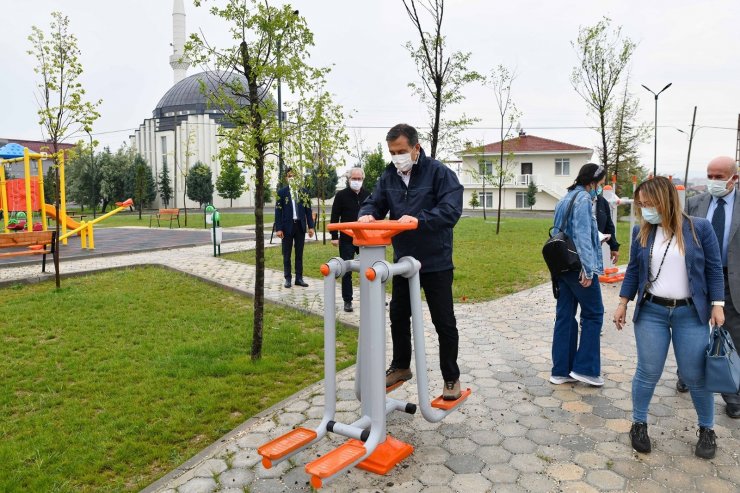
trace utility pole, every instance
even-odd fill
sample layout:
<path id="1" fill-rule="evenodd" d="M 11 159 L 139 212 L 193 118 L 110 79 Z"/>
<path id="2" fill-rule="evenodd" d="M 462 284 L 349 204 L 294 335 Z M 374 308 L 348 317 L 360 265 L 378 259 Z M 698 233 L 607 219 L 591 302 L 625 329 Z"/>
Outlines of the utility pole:
<path id="1" fill-rule="evenodd" d="M 736 165 L 740 166 L 740 113 L 738 116 L 738 128 L 737 135 L 736 154 Z"/>
<path id="2" fill-rule="evenodd" d="M 684 187 L 688 187 L 688 175 L 690 162 L 690 158 L 693 138 L 694 134 L 695 124 L 697 110 L 697 106 L 694 107 L 691 129 L 689 137 L 689 143 L 685 173 L 684 178 Z"/>

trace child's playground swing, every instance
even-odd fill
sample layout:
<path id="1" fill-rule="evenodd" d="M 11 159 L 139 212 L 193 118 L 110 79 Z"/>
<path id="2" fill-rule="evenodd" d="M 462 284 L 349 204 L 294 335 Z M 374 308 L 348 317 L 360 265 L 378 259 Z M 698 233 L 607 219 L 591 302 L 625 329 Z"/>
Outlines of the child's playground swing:
<path id="1" fill-rule="evenodd" d="M 18 144 L 10 143 L 0 148 L 0 206 L 2 207 L 3 231 L 7 233 L 14 231 L 46 231 L 48 217 L 60 222 L 61 233 L 59 240 L 66 245 L 69 237 L 76 234 L 81 237 L 81 248 L 94 249 L 94 236 L 93 225 L 133 205 L 133 201 L 129 199 L 124 202 L 116 202 L 117 208 L 88 222 L 78 222 L 67 215 L 64 167 L 64 152 L 58 152 L 57 159 L 60 186 L 59 193 L 59 214 L 54 205 L 46 204 L 44 200 L 44 180 L 43 165 L 44 161 L 53 159 L 53 155 L 45 153 L 35 153 Z M 23 162 L 24 177 L 16 179 L 6 179 L 5 165 Z M 32 160 L 37 166 L 37 174 L 32 176 Z M 34 214 L 38 215 L 39 221 L 34 221 Z"/>

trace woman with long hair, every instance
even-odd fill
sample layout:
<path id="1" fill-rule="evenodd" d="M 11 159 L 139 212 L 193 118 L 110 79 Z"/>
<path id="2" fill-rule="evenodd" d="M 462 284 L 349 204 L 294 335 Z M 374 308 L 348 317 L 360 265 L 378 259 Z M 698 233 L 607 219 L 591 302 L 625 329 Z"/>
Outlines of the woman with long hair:
<path id="1" fill-rule="evenodd" d="M 557 385 L 569 382 L 580 381 L 595 386 L 602 386 L 604 382 L 600 375 L 600 339 L 604 310 L 598 276 L 603 273 L 603 263 L 597 224 L 594 211 L 594 202 L 604 182 L 606 174 L 605 166 L 589 163 L 581 168 L 577 177 L 565 196 L 556 205 L 554 223 L 556 228 L 562 225 L 564 231 L 574 242 L 581 264 L 581 270 L 562 273 L 555 278 L 557 296 L 556 315 L 552 347 L 552 368 L 550 382 Z M 580 305 L 581 330 L 579 342 L 579 325 L 575 315 Z"/>
<path id="2" fill-rule="evenodd" d="M 647 430 L 647 417 L 650 401 L 663 370 L 669 346 L 672 342 L 680 375 L 689 388 L 698 419 L 698 442 L 694 452 L 698 457 L 712 459 L 716 452 L 716 439 L 714 431 L 714 396 L 704 386 L 705 349 L 709 339 L 710 325 L 722 325 L 724 321 L 723 305 L 724 295 L 723 274 L 718 242 L 710 222 L 704 218 L 690 217 L 683 213 L 675 187 L 667 178 L 659 176 L 640 184 L 635 191 L 634 199 L 640 224 L 633 229 L 629 263 L 620 292 L 620 300 L 613 317 L 616 328 L 620 331 L 626 322 L 627 303 L 638 295 L 633 317 L 637 354 L 637 367 L 632 383 L 633 423 L 630 433 L 632 446 L 637 452 L 647 453 L 651 452 L 651 442 Z"/>

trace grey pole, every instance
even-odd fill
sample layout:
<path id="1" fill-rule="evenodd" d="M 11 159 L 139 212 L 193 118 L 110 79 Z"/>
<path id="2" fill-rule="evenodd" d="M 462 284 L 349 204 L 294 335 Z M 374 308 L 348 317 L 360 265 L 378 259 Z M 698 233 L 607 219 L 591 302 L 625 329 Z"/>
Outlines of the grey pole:
<path id="1" fill-rule="evenodd" d="M 653 176 L 657 176 L 657 119 L 658 111 L 657 113 L 658 103 L 658 98 L 661 93 L 670 87 L 673 83 L 668 83 L 664 88 L 660 90 L 657 94 L 646 86 L 642 85 L 644 88 L 654 95 L 655 105 L 654 128 L 654 163 Z"/>

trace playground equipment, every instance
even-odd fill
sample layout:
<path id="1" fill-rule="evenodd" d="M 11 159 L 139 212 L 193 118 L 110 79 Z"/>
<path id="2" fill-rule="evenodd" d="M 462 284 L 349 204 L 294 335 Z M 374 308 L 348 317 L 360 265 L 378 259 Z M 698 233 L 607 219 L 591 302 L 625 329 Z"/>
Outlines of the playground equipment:
<path id="1" fill-rule="evenodd" d="M 330 224 L 328 230 L 341 230 L 354 238 L 354 244 L 360 247 L 359 259 L 352 260 L 332 259 L 320 267 L 324 278 L 324 369 L 325 402 L 323 419 L 316 429 L 298 428 L 261 446 L 258 450 L 265 468 L 270 468 L 319 441 L 330 431 L 351 439 L 305 466 L 312 486 L 318 488 L 355 466 L 378 474 L 385 474 L 413 452 L 413 447 L 386 434 L 386 415 L 394 411 L 415 414 L 418 405 L 387 397 L 386 393 L 400 386 L 403 381 L 386 390 L 385 383 L 386 333 L 385 312 L 385 285 L 393 276 L 400 275 L 409 279 L 416 370 L 419 404 L 423 417 L 430 422 L 438 422 L 462 404 L 471 393 L 470 389 L 464 390 L 460 398 L 453 401 L 444 401 L 441 396 L 429 402 L 419 269 L 422 265 L 412 257 L 403 257 L 396 263 L 385 262 L 385 249 L 394 235 L 417 227 L 417 223 L 399 223 L 395 221 L 380 221 L 371 223 L 354 222 Z M 355 382 L 355 395 L 361 402 L 361 418 L 350 424 L 335 422 L 336 406 L 336 364 L 335 360 L 336 314 L 336 280 L 349 271 L 360 272 L 360 323 Z"/>
<path id="2" fill-rule="evenodd" d="M 17 144 L 11 143 L 0 148 L 0 204 L 2 208 L 5 232 L 22 230 L 24 227 L 29 231 L 47 230 L 47 216 L 59 221 L 61 229 L 60 241 L 66 245 L 68 238 L 74 234 L 81 236 L 81 248 L 94 249 L 94 240 L 93 225 L 133 205 L 133 201 L 117 202 L 118 208 L 91 221 L 78 223 L 66 215 L 66 199 L 64 161 L 64 152 L 57 153 L 57 165 L 59 169 L 59 180 L 60 184 L 59 197 L 60 204 L 59 213 L 53 205 L 44 203 L 44 185 L 43 160 L 53 159 L 53 155 L 42 153 L 33 153 L 26 148 Z M 24 179 L 5 180 L 5 165 L 23 161 L 24 167 Z M 31 176 L 31 159 L 37 162 L 37 175 Z M 32 218 L 35 211 L 40 213 L 41 221 L 34 224 Z M 11 218 L 10 211 L 18 211 L 15 216 Z M 21 214 L 25 214 L 25 222 L 22 222 Z"/>

